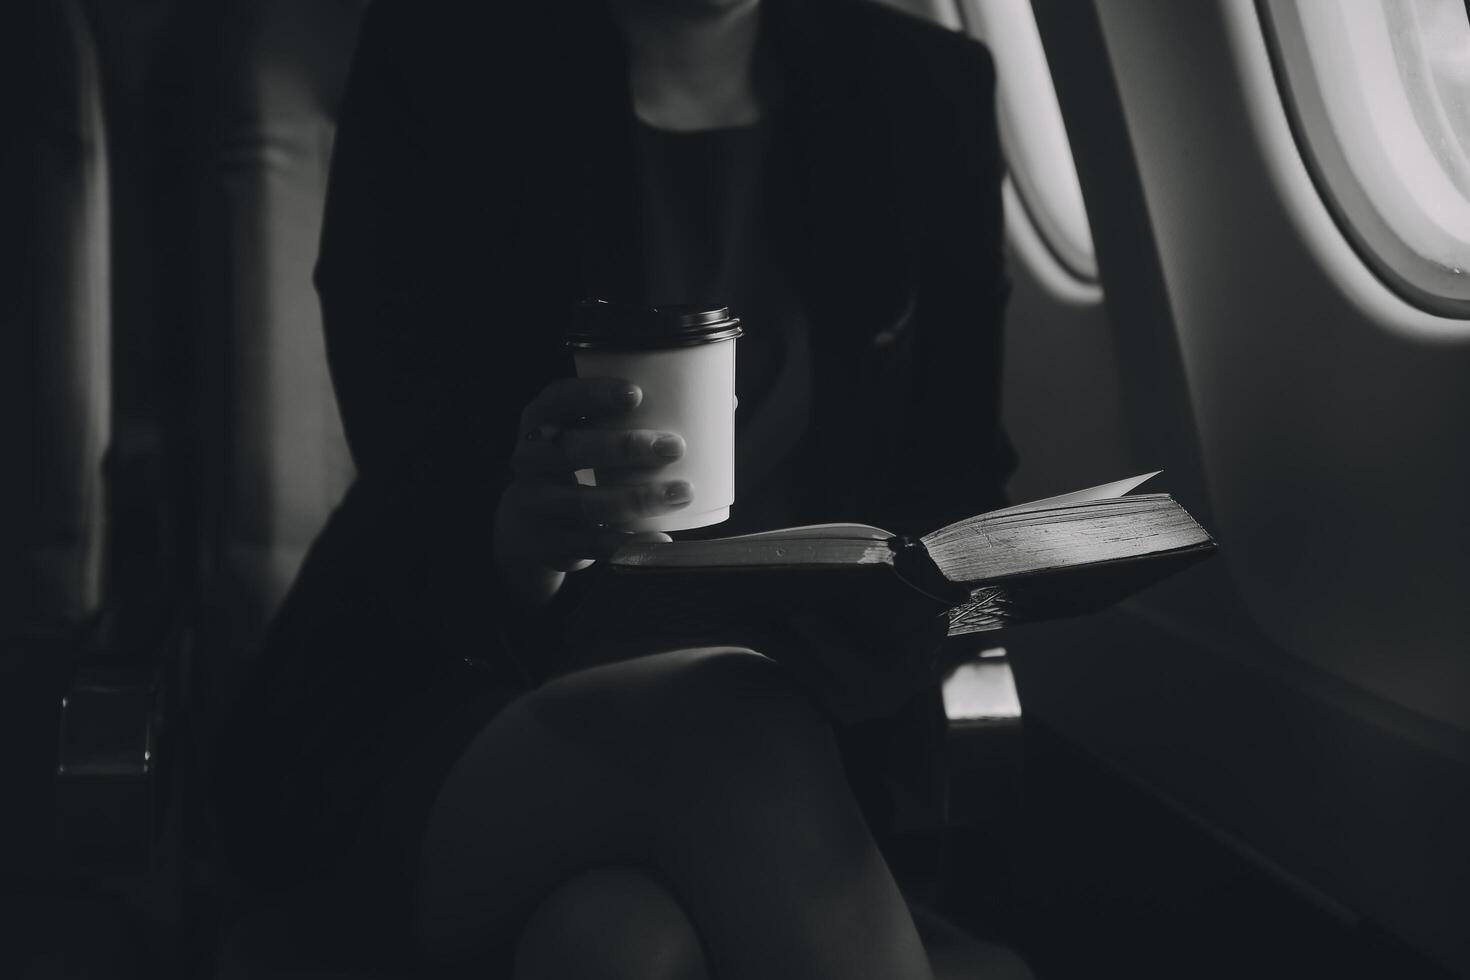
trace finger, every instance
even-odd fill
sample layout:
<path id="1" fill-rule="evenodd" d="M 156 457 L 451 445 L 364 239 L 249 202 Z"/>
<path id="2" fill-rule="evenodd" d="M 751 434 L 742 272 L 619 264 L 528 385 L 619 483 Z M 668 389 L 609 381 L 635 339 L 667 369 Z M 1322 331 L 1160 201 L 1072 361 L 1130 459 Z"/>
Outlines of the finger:
<path id="1" fill-rule="evenodd" d="M 600 525 L 617 525 L 641 518 L 658 516 L 688 505 L 692 498 L 692 488 L 687 481 L 671 480 L 616 486 L 587 486 L 552 483 L 519 484 L 520 502 L 528 512 L 544 520 L 572 526 L 589 522 Z"/>
<path id="2" fill-rule="evenodd" d="M 557 571 L 576 571 L 592 561 L 610 558 L 623 547 L 631 543 L 655 541 L 672 541 L 669 535 L 658 532 L 627 532 L 598 528 L 579 530 L 571 528 L 555 528 L 550 533 L 547 540 L 548 557 L 545 564 Z"/>
<path id="3" fill-rule="evenodd" d="M 628 532 L 623 535 L 623 544 L 666 543 L 672 542 L 672 537 L 668 533 L 654 531 L 652 532 Z"/>
<path id="4" fill-rule="evenodd" d="M 581 509 L 586 518 L 596 524 L 614 526 L 639 519 L 656 517 L 685 507 L 692 501 L 692 488 L 688 482 L 681 480 L 670 480 L 619 486 L 576 487 L 573 491 L 579 496 Z"/>
<path id="5" fill-rule="evenodd" d="M 620 416 L 641 402 L 642 392 L 638 386 L 624 379 L 604 377 L 558 379 L 545 387 L 522 412 L 521 431 L 526 433 L 544 423 L 572 424 L 585 419 L 606 419 Z"/>
<path id="6" fill-rule="evenodd" d="M 575 468 L 569 464 L 561 445 L 562 434 L 560 430 L 548 435 L 545 430 L 555 428 L 546 423 L 517 440 L 510 461 L 510 468 L 515 477 L 537 481 L 567 482 L 574 479 Z"/>
<path id="7" fill-rule="evenodd" d="M 519 477 L 546 478 L 563 478 L 576 469 L 568 465 L 560 443 L 564 433 L 559 427 L 544 423 L 523 433 L 514 448 L 510 463 L 512 473 Z"/>
<path id="8" fill-rule="evenodd" d="M 580 571 L 595 563 L 595 558 L 578 558 L 569 554 L 556 553 L 541 559 L 541 563 L 549 570 L 566 573 Z"/>
<path id="9" fill-rule="evenodd" d="M 543 543 L 543 561 L 548 567 L 558 571 L 568 572 L 581 570 L 602 557 L 604 548 L 593 535 L 570 528 L 557 527 L 549 530 Z"/>
<path id="10" fill-rule="evenodd" d="M 629 429 L 623 430 L 579 428 L 565 430 L 560 447 L 573 470 L 588 467 L 618 469 L 652 468 L 665 465 L 683 456 L 686 448 L 685 441 L 676 433 L 650 429 Z"/>
<path id="11" fill-rule="evenodd" d="M 685 450 L 684 439 L 675 433 L 645 429 L 612 430 L 567 428 L 555 439 L 522 439 L 512 458 L 513 471 L 522 476 L 562 474 L 585 468 L 616 470 L 650 469 L 665 465 L 681 457 Z"/>

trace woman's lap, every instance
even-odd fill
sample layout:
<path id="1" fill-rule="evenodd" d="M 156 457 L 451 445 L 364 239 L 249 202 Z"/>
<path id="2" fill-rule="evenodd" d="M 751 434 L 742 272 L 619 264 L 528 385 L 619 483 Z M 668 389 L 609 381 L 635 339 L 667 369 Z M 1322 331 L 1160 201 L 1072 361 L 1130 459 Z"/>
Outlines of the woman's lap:
<path id="1" fill-rule="evenodd" d="M 341 828 L 354 839 L 335 876 L 359 900 L 383 938 L 400 951 L 412 950 L 411 928 L 414 898 L 418 891 L 421 849 L 427 824 L 445 782 L 464 752 L 505 709 L 530 692 L 523 688 L 487 685 L 476 677 L 473 666 L 464 665 L 417 693 L 383 722 L 393 734 L 380 760 L 381 781 L 358 825 Z M 660 646 L 621 652 L 618 663 L 669 651 Z M 492 800 L 497 792 L 492 775 L 484 791 Z M 576 685 L 581 670 L 557 679 Z"/>
<path id="2" fill-rule="evenodd" d="M 378 786 L 361 822 L 354 828 L 343 822 L 342 831 L 356 837 L 336 875 L 379 935 L 397 953 L 413 955 L 411 926 L 420 884 L 420 858 L 432 812 L 450 775 L 473 744 L 513 705 L 532 708 L 538 717 L 595 755 L 607 736 L 637 728 L 648 719 L 638 717 L 650 703 L 671 702 L 679 723 L 697 726 L 712 719 L 684 685 L 692 675 L 698 690 L 735 686 L 743 698 L 773 696 L 831 736 L 805 697 L 792 694 L 778 667 L 746 648 L 669 649 L 660 647 L 643 650 L 624 649 L 614 664 L 577 670 L 554 679 L 525 699 L 526 690 L 493 685 L 453 671 L 410 696 L 381 723 L 393 733 L 379 759 Z M 507 795 L 502 803 L 494 769 L 476 773 L 481 799 L 495 807 L 524 805 L 524 800 Z M 629 697 L 601 695 L 615 676 L 614 684 L 641 692 Z M 606 857 L 637 862 L 638 853 L 613 846 Z M 516 841 L 504 840 L 495 845 L 505 853 L 515 853 Z M 779 765 L 781 753 L 767 748 L 766 759 Z M 534 909 L 533 897 L 520 902 L 523 915 Z M 677 783 L 680 773 L 668 769 L 661 778 Z M 566 879 L 580 870 L 571 864 L 560 874 Z M 690 669 L 663 670 L 673 660 Z M 535 887 L 548 889 L 557 880 L 555 875 Z M 504 787 L 509 795 L 522 787 Z M 760 736 L 752 729 L 746 739 Z M 740 656 L 710 656 L 721 652 Z M 511 948 L 502 944 L 502 957 Z"/>
<path id="3" fill-rule="evenodd" d="M 720 654 L 733 654 L 771 668 L 766 659 L 742 647 L 655 647 L 623 648 L 617 657 L 560 675 L 500 707 L 507 710 L 484 714 L 482 727 L 459 744 L 458 758 L 439 770 L 439 792 L 419 822 L 399 825 L 417 832 L 420 850 L 428 850 L 431 842 L 422 837 L 432 812 L 438 814 L 441 827 L 450 821 L 443 810 L 465 809 L 464 798 L 471 797 L 476 812 L 452 831 L 462 852 L 452 862 L 474 863 L 472 852 L 504 854 L 509 864 L 521 855 L 520 845 L 504 830 L 493 830 L 505 808 L 534 809 L 555 792 L 559 799 L 584 793 L 589 809 L 618 793 L 619 760 L 602 754 L 610 745 L 642 742 L 651 754 L 660 748 L 652 739 L 640 737 L 636 732 L 653 724 L 657 710 L 678 710 L 680 676 L 694 671 L 667 669 L 678 660 L 680 666 L 714 665 Z M 604 841 L 598 864 L 639 859 L 641 846 L 624 836 Z M 500 765 L 484 763 L 486 743 L 510 746 Z M 573 863 L 546 876 L 547 885 L 582 870 Z M 520 913 L 529 915 L 536 896 L 530 893 L 519 904 Z M 588 763 L 580 774 L 565 771 L 571 760 Z M 446 807 L 444 794 L 458 798 Z M 689 710 L 699 710 L 693 702 L 684 698 Z M 553 810 L 541 826 L 559 815 Z M 416 873 L 429 862 L 415 864 Z"/>
<path id="4" fill-rule="evenodd" d="M 608 862 L 643 867 L 669 883 L 708 943 L 715 970 L 734 976 L 847 976 L 858 961 L 889 977 L 915 976 L 923 952 L 903 902 L 848 788 L 832 728 L 776 664 L 746 648 L 680 649 L 567 674 L 514 703 L 466 748 L 436 802 L 424 843 L 417 923 L 427 951 L 442 959 L 504 957 L 541 898 L 563 881 Z"/>

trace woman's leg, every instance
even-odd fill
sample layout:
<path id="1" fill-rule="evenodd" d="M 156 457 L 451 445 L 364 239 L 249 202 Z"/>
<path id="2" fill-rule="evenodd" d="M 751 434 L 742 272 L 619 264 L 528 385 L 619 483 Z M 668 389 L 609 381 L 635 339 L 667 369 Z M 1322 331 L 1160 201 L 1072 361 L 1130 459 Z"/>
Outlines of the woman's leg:
<path id="1" fill-rule="evenodd" d="M 911 905 L 911 912 L 930 959 L 936 980 L 1035 980 L 1024 960 L 1014 951 L 1006 947 L 976 938 L 942 917 L 918 905 Z"/>
<path id="2" fill-rule="evenodd" d="M 831 731 L 775 664 L 747 650 L 707 649 L 665 653 L 586 670 L 556 680 L 507 707 L 464 752 L 439 795 L 425 834 L 418 909 L 419 934 L 432 957 L 452 962 L 486 948 L 510 949 L 534 909 L 560 884 L 595 866 L 618 863 L 646 866 L 668 884 L 698 930 L 713 973 L 725 980 L 760 978 L 931 980 L 930 969 L 912 919 L 848 789 Z"/>
<path id="3" fill-rule="evenodd" d="M 711 980 L 698 936 L 677 898 L 646 872 L 627 866 L 609 866 L 584 872 L 555 889 L 539 906 L 522 932 L 516 953 L 513 980 Z"/>

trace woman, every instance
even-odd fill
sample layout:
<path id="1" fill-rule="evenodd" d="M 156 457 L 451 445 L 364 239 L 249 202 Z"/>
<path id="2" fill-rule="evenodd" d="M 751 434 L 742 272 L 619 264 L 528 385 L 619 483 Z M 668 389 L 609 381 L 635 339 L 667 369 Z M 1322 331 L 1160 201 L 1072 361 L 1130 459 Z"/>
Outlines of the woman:
<path id="1" fill-rule="evenodd" d="M 557 628 L 596 583 L 596 562 L 626 537 L 606 529 L 625 517 L 683 506 L 690 488 L 659 478 L 659 465 L 684 448 L 678 432 L 598 436 L 581 427 L 591 417 L 610 427 L 642 394 L 624 379 L 573 379 L 557 340 L 572 302 L 588 295 L 636 301 L 717 300 L 741 314 L 736 511 L 717 534 L 809 521 L 860 520 L 918 532 L 998 504 L 1011 460 L 997 421 L 1000 323 L 1005 297 L 991 63 L 980 45 L 879 8 L 844 0 L 595 0 L 514 7 L 377 1 L 367 16 L 337 139 L 318 277 L 334 383 L 359 477 L 306 560 L 221 752 L 220 816 L 241 865 L 280 882 L 311 874 L 372 879 L 377 908 L 400 924 L 412 917 L 424 953 L 444 964 L 516 963 L 521 976 L 596 975 L 844 978 L 932 976 L 918 932 L 859 808 L 822 703 L 851 708 L 829 692 L 807 692 L 750 649 L 651 642 L 642 656 L 575 671 L 558 664 Z M 642 488 L 580 488 L 572 470 L 614 463 L 646 470 Z"/>

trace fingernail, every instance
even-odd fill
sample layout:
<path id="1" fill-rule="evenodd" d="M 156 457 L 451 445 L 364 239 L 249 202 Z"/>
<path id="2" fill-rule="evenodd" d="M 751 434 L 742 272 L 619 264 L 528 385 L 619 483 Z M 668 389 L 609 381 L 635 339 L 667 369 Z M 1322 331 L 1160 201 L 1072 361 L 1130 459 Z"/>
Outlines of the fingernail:
<path id="1" fill-rule="evenodd" d="M 676 481 L 665 485 L 665 500 L 670 503 L 685 503 L 692 499 L 692 488 L 688 482 Z"/>
<path id="2" fill-rule="evenodd" d="M 653 452 L 660 457 L 672 459 L 681 456 L 683 451 L 682 438 L 672 434 L 665 434 L 656 438 L 652 444 Z"/>

